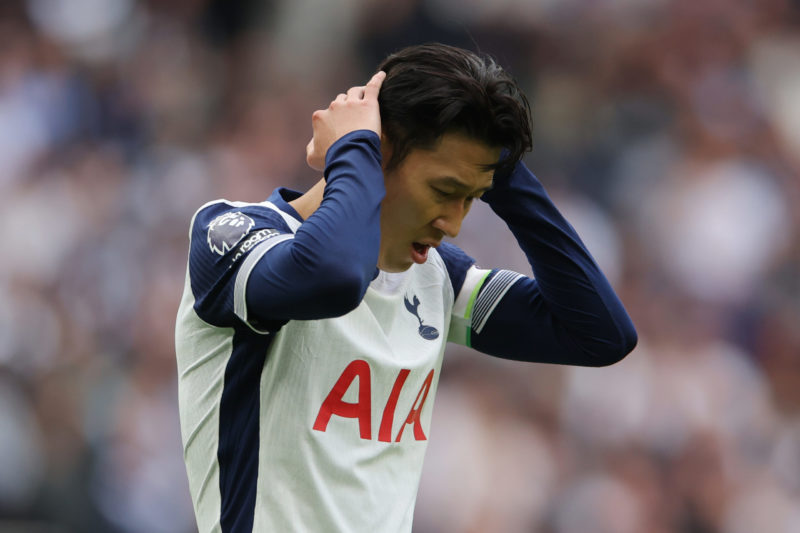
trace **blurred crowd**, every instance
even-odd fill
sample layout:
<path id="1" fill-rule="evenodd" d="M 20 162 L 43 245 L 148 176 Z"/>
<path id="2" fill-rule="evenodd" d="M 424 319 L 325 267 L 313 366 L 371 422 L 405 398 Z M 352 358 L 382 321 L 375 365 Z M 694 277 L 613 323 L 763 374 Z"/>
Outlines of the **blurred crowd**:
<path id="1" fill-rule="evenodd" d="M 525 159 L 581 234 L 626 304 L 640 335 L 639 347 L 624 361 L 608 368 L 588 369 L 507 362 L 452 345 L 445 359 L 415 519 L 415 533 L 790 533 L 800 531 L 800 1 L 791 0 L 3 0 L 0 9 L 0 532 L 192 533 L 195 528 L 179 439 L 173 329 L 187 261 L 189 220 L 197 207 L 214 198 L 261 201 L 279 184 L 303 191 L 319 177 L 304 164 L 311 114 L 345 89 L 366 81 L 385 54 L 407 45 L 435 40 L 492 54 L 521 82 L 534 108 L 534 151 Z M 531 271 L 507 228 L 483 205 L 476 205 L 457 240 L 482 266 Z"/>

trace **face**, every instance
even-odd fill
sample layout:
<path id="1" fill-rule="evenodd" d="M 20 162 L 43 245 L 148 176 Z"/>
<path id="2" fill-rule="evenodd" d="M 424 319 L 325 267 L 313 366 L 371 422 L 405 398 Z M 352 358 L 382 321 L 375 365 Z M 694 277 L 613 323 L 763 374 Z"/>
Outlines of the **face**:
<path id="1" fill-rule="evenodd" d="M 497 162 L 501 152 L 500 147 L 492 147 L 459 134 L 445 134 L 431 150 L 413 149 L 395 169 L 384 172 L 386 192 L 382 205 L 381 220 L 381 239 L 378 265 L 380 269 L 390 272 L 399 272 L 407 269 L 414 263 L 422 264 L 426 261 L 429 248 L 438 246 L 444 236 L 454 237 L 459 233 L 462 222 L 473 202 L 491 187 L 494 171 L 485 167 Z M 384 143 L 383 161 L 389 161 L 388 153 L 391 148 Z"/>

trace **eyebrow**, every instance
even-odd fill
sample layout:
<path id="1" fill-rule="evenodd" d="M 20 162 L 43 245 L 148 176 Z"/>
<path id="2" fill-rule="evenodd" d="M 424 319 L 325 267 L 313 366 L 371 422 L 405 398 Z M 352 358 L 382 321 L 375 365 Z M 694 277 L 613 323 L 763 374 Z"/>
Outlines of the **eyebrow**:
<path id="1" fill-rule="evenodd" d="M 444 176 L 435 178 L 430 180 L 438 185 L 452 186 L 462 191 L 469 191 L 475 194 L 482 194 L 488 191 L 492 188 L 493 184 L 491 184 L 485 187 L 474 190 L 467 184 L 455 177 L 451 176 Z"/>

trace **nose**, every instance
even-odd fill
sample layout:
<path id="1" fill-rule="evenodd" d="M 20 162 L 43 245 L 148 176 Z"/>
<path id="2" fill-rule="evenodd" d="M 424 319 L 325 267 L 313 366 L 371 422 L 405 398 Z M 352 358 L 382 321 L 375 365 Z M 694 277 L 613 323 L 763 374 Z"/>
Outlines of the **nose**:
<path id="1" fill-rule="evenodd" d="M 459 202 L 452 202 L 445 211 L 440 214 L 433 222 L 433 227 L 442 232 L 448 237 L 454 238 L 459 234 L 461 225 L 466 214 L 465 206 Z"/>

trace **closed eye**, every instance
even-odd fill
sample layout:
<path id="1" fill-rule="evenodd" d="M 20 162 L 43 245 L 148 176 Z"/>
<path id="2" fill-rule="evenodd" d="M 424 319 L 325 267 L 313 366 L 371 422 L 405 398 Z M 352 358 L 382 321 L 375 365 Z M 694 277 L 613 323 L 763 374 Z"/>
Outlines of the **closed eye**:
<path id="1" fill-rule="evenodd" d="M 463 203 L 465 209 L 469 209 L 475 199 L 479 198 L 483 195 L 484 191 L 479 192 L 471 195 L 466 195 L 461 192 L 444 190 L 436 187 L 431 187 L 438 200 L 442 202 L 447 202 L 458 201 Z"/>
<path id="2" fill-rule="evenodd" d="M 436 188 L 437 187 L 432 187 L 433 191 L 437 194 L 436 195 L 442 198 L 451 198 L 456 196 L 457 194 L 454 192 L 452 192 Z"/>

